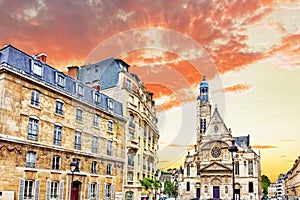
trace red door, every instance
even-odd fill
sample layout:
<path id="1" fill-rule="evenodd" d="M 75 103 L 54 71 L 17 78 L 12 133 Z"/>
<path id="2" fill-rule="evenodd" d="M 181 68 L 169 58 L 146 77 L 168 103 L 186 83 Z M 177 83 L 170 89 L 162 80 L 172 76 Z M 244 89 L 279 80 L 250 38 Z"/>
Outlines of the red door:
<path id="1" fill-rule="evenodd" d="M 72 200 L 78 200 L 78 188 L 73 188 L 72 191 Z"/>

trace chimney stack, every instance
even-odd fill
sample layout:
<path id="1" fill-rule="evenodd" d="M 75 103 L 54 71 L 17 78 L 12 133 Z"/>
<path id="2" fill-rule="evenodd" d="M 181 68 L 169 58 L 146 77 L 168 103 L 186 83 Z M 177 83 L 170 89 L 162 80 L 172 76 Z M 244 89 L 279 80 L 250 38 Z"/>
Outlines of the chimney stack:
<path id="1" fill-rule="evenodd" d="M 72 66 L 68 67 L 68 75 L 69 75 L 75 79 L 79 78 L 78 77 L 78 73 L 79 67 L 77 66 Z"/>
<path id="2" fill-rule="evenodd" d="M 41 61 L 45 63 L 46 63 L 47 55 L 44 53 L 40 53 L 34 56 L 36 57 L 36 58 Z"/>

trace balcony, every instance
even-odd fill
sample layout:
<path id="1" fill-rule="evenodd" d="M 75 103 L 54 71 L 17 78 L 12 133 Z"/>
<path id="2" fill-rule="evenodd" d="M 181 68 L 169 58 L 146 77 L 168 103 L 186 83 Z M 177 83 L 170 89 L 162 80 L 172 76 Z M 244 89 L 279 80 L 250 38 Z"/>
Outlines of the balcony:
<path id="1" fill-rule="evenodd" d="M 131 149 L 135 151 L 137 151 L 139 148 L 138 142 L 133 140 L 129 140 L 128 143 L 127 148 Z"/>

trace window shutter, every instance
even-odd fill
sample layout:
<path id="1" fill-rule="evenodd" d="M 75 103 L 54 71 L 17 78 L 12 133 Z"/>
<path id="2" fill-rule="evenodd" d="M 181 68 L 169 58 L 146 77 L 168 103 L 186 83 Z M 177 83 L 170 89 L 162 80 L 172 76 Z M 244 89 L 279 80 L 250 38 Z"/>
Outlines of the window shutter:
<path id="1" fill-rule="evenodd" d="M 103 193 L 104 199 L 108 196 L 105 195 L 107 195 L 106 188 L 106 182 L 104 185 L 104 195 Z"/>
<path id="2" fill-rule="evenodd" d="M 88 183 L 88 199 L 92 198 L 91 197 L 91 183 Z"/>
<path id="3" fill-rule="evenodd" d="M 39 200 L 40 186 L 40 180 L 36 180 L 35 183 L 35 189 L 34 200 Z"/>
<path id="4" fill-rule="evenodd" d="M 100 185 L 101 184 L 97 183 L 96 196 L 96 200 L 100 200 L 100 194 L 99 196 L 100 190 Z"/>
<path id="5" fill-rule="evenodd" d="M 63 200 L 64 184 L 64 181 L 60 181 L 59 192 L 59 200 Z"/>
<path id="6" fill-rule="evenodd" d="M 24 192 L 25 180 L 24 179 L 20 179 L 19 182 L 19 189 L 18 200 L 23 200 L 24 198 Z"/>
<path id="7" fill-rule="evenodd" d="M 111 187 L 111 199 L 114 199 L 114 184 L 112 184 Z"/>
<path id="8" fill-rule="evenodd" d="M 49 180 L 47 180 L 46 187 L 46 200 L 50 200 L 51 185 L 51 181 Z"/>

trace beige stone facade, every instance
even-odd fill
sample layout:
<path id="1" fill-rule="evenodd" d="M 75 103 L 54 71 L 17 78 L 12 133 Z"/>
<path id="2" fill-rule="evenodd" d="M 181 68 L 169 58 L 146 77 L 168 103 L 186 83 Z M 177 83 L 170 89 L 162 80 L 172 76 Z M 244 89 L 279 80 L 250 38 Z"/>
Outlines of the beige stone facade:
<path id="1" fill-rule="evenodd" d="M 0 57 L 0 154 L 0 190 L 3 194 L 7 191 L 13 191 L 14 200 L 31 199 L 39 200 L 70 199 L 71 195 L 72 180 L 73 178 L 73 198 L 78 200 L 89 199 L 118 199 L 118 194 L 123 194 L 123 179 L 125 159 L 125 131 L 126 119 L 122 115 L 104 107 L 98 106 L 92 101 L 88 101 L 85 97 L 86 93 L 76 95 L 76 92 L 70 92 L 75 83 L 83 85 L 85 90 L 96 94 L 98 91 L 94 90 L 64 74 L 58 71 L 13 47 L 9 46 L 1 50 Z M 51 77 L 58 78 L 57 73 L 61 74 L 66 82 L 63 88 L 56 84 L 51 84 Z M 38 77 L 29 71 L 33 71 L 33 62 L 37 62 L 43 71 Z M 80 172 L 71 173 L 70 164 L 74 160 L 78 160 Z M 51 76 L 47 82 L 48 73 L 53 73 L 57 76 Z M 106 95 L 100 98 L 108 98 Z M 68 81 L 73 83 L 68 85 Z"/>
<path id="2" fill-rule="evenodd" d="M 124 182 L 124 200 L 140 200 L 143 196 L 151 200 L 154 195 L 151 193 L 145 192 L 144 193 L 140 182 L 144 177 L 154 178 L 158 168 L 158 145 L 159 133 L 157 127 L 157 118 L 155 108 L 155 104 L 153 98 L 153 94 L 147 91 L 143 84 L 136 75 L 129 72 L 129 65 L 122 60 L 114 59 L 108 59 L 108 60 L 90 65 L 84 66 L 81 70 L 86 70 L 95 71 L 96 67 L 100 72 L 102 68 L 106 68 L 108 64 L 110 69 L 103 70 L 102 76 L 98 76 L 94 79 L 86 77 L 85 82 L 95 82 L 99 81 L 101 86 L 102 78 L 108 74 L 116 80 L 110 87 L 105 88 L 101 88 L 101 91 L 106 94 L 123 103 L 123 112 L 127 119 L 125 130 L 126 137 L 124 145 L 126 146 L 125 155 Z M 112 72 L 107 72 L 107 70 L 115 68 L 117 69 Z M 109 84 L 107 80 L 105 80 L 105 84 Z"/>
<path id="3" fill-rule="evenodd" d="M 293 200 L 297 200 L 300 199 L 300 173 L 299 175 L 300 169 L 300 155 L 295 161 L 292 167 L 283 178 L 284 186 L 284 192 L 285 190 L 284 197 L 287 199 Z"/>

